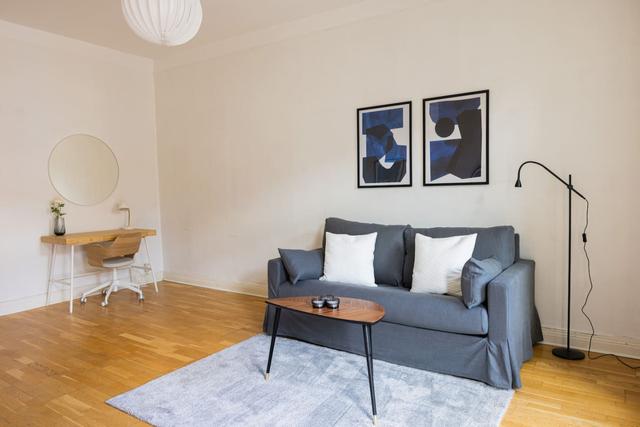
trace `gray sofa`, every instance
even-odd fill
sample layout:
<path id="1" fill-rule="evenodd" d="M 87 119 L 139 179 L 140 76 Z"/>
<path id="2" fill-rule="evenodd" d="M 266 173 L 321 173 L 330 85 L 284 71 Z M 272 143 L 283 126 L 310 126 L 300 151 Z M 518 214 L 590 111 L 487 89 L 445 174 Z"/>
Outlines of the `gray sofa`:
<path id="1" fill-rule="evenodd" d="M 270 298 L 279 297 L 328 294 L 371 300 L 383 305 L 386 314 L 382 321 L 373 327 L 374 358 L 412 367 L 478 380 L 499 388 L 521 388 L 520 370 L 522 363 L 531 358 L 533 344 L 542 340 L 539 318 L 534 303 L 534 261 L 519 259 L 518 248 L 518 237 L 511 226 L 483 228 L 431 228 L 419 229 L 406 225 L 384 225 L 359 223 L 333 218 L 327 218 L 324 231 L 355 235 L 378 232 L 374 260 L 377 288 L 315 280 L 302 280 L 293 285 L 280 258 L 268 261 L 268 294 Z M 468 309 L 459 296 L 410 293 L 413 265 L 415 233 L 419 233 L 433 237 L 442 237 L 478 233 L 473 256 L 478 259 L 493 257 L 500 261 L 503 271 L 488 284 L 485 304 Z M 363 354 L 363 340 L 361 326 L 283 310 L 277 334 L 345 351 Z M 264 321 L 264 331 L 270 335 L 273 321 L 273 309 L 267 308 Z"/>

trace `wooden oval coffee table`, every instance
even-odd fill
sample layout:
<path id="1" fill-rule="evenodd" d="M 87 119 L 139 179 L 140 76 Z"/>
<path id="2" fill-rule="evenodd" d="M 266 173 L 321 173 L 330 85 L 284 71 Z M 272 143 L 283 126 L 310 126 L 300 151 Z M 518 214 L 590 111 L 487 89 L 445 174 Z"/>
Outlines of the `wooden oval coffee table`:
<path id="1" fill-rule="evenodd" d="M 340 321 L 361 324 L 363 329 L 365 356 L 367 362 L 368 376 L 369 381 L 373 416 L 373 423 L 377 423 L 377 415 L 374 384 L 372 348 L 371 327 L 382 319 L 385 313 L 382 306 L 371 301 L 344 297 L 340 297 L 340 305 L 338 309 L 322 308 L 313 308 L 311 302 L 313 296 L 274 298 L 264 301 L 275 308 L 275 314 L 268 360 L 265 377 L 268 381 L 277 333 L 281 310 L 284 309 L 309 315 L 323 317 Z"/>

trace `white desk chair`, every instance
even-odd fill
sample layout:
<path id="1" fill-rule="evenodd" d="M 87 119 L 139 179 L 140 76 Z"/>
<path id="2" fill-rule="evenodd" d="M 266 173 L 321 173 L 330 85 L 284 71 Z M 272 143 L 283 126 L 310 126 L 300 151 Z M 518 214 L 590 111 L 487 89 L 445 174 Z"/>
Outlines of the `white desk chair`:
<path id="1" fill-rule="evenodd" d="M 88 258 L 88 263 L 93 266 L 112 270 L 112 281 L 98 286 L 82 294 L 80 302 L 85 304 L 88 296 L 101 290 L 105 297 L 101 305 L 106 308 L 110 296 L 112 292 L 117 292 L 120 288 L 132 290 L 138 295 L 138 301 L 143 301 L 144 297 L 140 285 L 133 284 L 131 269 L 134 263 L 134 256 L 138 252 L 141 241 L 141 234 L 130 234 L 119 236 L 112 242 L 94 244 L 87 246 L 86 250 Z M 118 279 L 118 269 L 128 269 L 130 282 L 123 282 Z"/>

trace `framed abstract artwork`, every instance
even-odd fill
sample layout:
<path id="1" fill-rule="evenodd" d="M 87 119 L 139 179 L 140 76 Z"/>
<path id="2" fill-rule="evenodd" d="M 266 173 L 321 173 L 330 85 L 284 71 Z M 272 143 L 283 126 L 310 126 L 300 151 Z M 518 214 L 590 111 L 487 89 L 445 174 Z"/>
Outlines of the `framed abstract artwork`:
<path id="1" fill-rule="evenodd" d="M 423 99 L 423 185 L 444 185 L 489 184 L 489 90 Z"/>
<path id="2" fill-rule="evenodd" d="M 358 188 L 383 187 L 407 187 L 412 185 L 411 148 L 411 120 L 412 114 L 411 101 L 363 108 L 357 109 L 357 154 Z"/>

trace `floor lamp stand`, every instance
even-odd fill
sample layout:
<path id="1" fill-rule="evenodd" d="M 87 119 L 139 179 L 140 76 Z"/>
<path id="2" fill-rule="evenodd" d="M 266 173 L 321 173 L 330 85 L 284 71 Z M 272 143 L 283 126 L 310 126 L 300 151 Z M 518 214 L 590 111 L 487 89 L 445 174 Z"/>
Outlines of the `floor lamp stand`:
<path id="1" fill-rule="evenodd" d="M 543 168 L 566 186 L 568 190 L 569 209 L 568 232 L 568 267 L 567 290 L 567 330 L 566 347 L 557 347 L 552 350 L 553 355 L 560 358 L 571 360 L 580 360 L 585 358 L 585 354 L 581 351 L 570 348 L 570 336 L 571 330 L 570 326 L 571 316 L 571 266 L 572 244 L 572 197 L 574 193 L 585 200 L 587 199 L 573 187 L 571 174 L 569 176 L 568 183 L 544 165 L 535 161 L 526 161 L 519 166 L 517 180 L 515 186 L 520 187 L 522 186 L 520 178 L 521 169 L 526 164 L 535 164 Z"/>
<path id="2" fill-rule="evenodd" d="M 572 192 L 573 194 L 572 177 L 570 173 L 568 184 L 569 217 L 568 222 L 568 268 L 567 291 L 567 330 L 566 347 L 557 347 L 552 350 L 552 353 L 557 357 L 570 360 L 580 360 L 584 359 L 585 355 L 582 351 L 570 348 L 570 334 L 571 330 L 570 326 L 571 316 L 571 287 L 572 243 Z"/>

